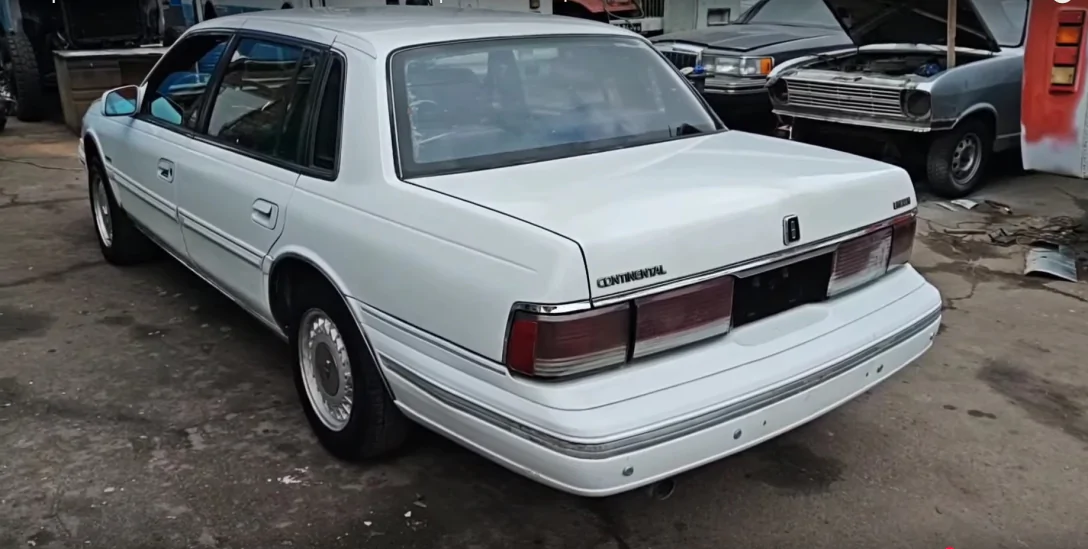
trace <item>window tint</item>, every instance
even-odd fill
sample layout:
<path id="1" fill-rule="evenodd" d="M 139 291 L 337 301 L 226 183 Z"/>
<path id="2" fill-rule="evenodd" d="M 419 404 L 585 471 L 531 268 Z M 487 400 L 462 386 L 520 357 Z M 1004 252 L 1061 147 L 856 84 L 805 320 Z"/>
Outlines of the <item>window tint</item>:
<path id="1" fill-rule="evenodd" d="M 207 129 L 208 135 L 247 150 L 292 162 L 297 161 L 298 136 L 301 131 L 306 99 L 311 87 L 319 54 L 312 50 L 255 39 L 240 40 L 229 62 L 220 85 L 215 94 Z"/>
<path id="2" fill-rule="evenodd" d="M 333 57 L 323 91 L 315 130 L 313 154 L 313 167 L 329 170 L 334 170 L 336 166 L 341 120 L 343 82 L 344 72 L 343 61 L 337 57 Z"/>
<path id="3" fill-rule="evenodd" d="M 188 37 L 174 45 L 164 57 L 162 61 L 149 76 L 147 83 L 148 96 L 143 103 L 143 113 L 169 124 L 193 128 L 199 115 L 204 92 L 220 58 L 228 45 L 229 37 L 222 35 L 198 35 Z"/>

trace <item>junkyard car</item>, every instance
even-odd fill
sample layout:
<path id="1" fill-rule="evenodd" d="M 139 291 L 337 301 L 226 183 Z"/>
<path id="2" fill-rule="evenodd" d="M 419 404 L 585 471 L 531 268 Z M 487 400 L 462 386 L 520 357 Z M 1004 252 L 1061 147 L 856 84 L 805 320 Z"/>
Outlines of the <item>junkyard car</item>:
<path id="1" fill-rule="evenodd" d="M 317 438 L 333 453 L 348 460 L 378 456 L 403 442 L 410 418 L 531 479 L 574 493 L 599 497 L 644 485 L 736 452 L 809 421 L 881 382 L 927 350 L 940 322 L 940 294 L 908 264 L 915 228 L 914 192 L 906 172 L 890 165 L 813 146 L 726 130 L 672 66 L 645 39 L 619 28 L 568 18 L 493 12 L 380 8 L 345 11 L 262 12 L 214 19 L 191 28 L 167 53 L 141 86 L 113 90 L 87 112 L 82 147 L 96 232 L 105 259 L 120 266 L 145 261 L 159 245 L 290 341 L 299 398 Z M 221 59 L 210 78 L 195 76 L 208 54 Z"/>
<path id="2" fill-rule="evenodd" d="M 811 142 L 835 133 L 838 144 L 880 143 L 892 146 L 893 155 L 912 165 L 924 165 L 927 179 L 935 192 L 947 197 L 961 197 L 973 191 L 983 182 L 991 154 L 1018 146 L 1020 127 L 1020 92 L 1023 67 L 1023 42 L 1027 0 L 958 0 L 955 67 L 946 67 L 945 0 L 901 0 L 874 23 L 850 33 L 858 47 L 795 60 L 778 66 L 771 75 L 768 84 L 775 113 L 792 120 L 794 137 Z"/>
<path id="3" fill-rule="evenodd" d="M 823 0 L 761 0 L 734 22 L 726 25 L 665 34 L 652 39 L 659 50 L 679 69 L 701 66 L 708 72 L 703 92 L 710 105 L 730 127 L 769 133 L 776 123 L 765 88 L 768 75 L 775 65 L 796 58 L 822 52 L 842 49 L 852 45 L 851 40 Z"/>

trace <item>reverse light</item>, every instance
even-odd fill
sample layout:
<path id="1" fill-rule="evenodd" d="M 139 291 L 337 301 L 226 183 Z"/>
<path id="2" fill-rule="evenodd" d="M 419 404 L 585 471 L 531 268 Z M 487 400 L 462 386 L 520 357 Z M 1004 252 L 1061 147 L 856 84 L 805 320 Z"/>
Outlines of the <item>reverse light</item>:
<path id="1" fill-rule="evenodd" d="M 744 57 L 703 55 L 703 63 L 709 72 L 717 75 L 746 77 L 765 76 L 770 73 L 774 65 L 774 60 L 770 57 Z"/>

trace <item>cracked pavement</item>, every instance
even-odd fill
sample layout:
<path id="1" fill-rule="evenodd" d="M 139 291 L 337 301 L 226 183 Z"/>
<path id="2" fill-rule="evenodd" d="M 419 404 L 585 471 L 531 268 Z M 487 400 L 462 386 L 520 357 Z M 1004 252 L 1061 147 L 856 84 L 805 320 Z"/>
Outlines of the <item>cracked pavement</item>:
<path id="1" fill-rule="evenodd" d="M 566 496 L 516 476 L 434 435 L 419 432 L 405 451 L 392 459 L 360 465 L 341 464 L 323 452 L 310 434 L 296 400 L 282 342 L 172 260 L 124 270 L 105 265 L 96 246 L 74 138 L 59 126 L 12 123 L 0 139 L 0 549 L 100 547 L 124 549 L 321 547 L 470 548 L 542 547 L 599 549 L 761 547 L 957 547 L 1088 546 L 1088 474 L 1088 375 L 1085 371 L 1088 285 L 1024 278 L 1022 250 L 949 237 L 938 229 L 986 216 L 921 204 L 922 228 L 913 263 L 946 295 L 946 320 L 932 352 L 888 382 L 844 407 L 775 441 L 679 477 L 673 497 L 661 501 L 641 491 L 596 501 Z M 1083 182 L 1033 174 L 1000 180 L 983 194 L 1024 211 L 1085 217 Z"/>

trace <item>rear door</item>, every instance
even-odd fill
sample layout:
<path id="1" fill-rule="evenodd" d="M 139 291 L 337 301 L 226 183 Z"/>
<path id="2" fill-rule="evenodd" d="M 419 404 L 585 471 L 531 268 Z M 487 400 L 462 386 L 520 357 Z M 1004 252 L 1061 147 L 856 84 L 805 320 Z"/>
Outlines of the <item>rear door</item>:
<path id="1" fill-rule="evenodd" d="M 315 74 L 325 56 L 324 47 L 289 38 L 242 34 L 230 54 L 227 67 L 216 83 L 202 126 L 202 138 L 195 141 L 187 156 L 178 160 L 187 175 L 178 185 L 179 218 L 190 261 L 218 285 L 256 313 L 267 313 L 267 293 L 263 285 L 262 261 L 283 230 L 285 215 L 299 174 L 301 140 Z"/>

